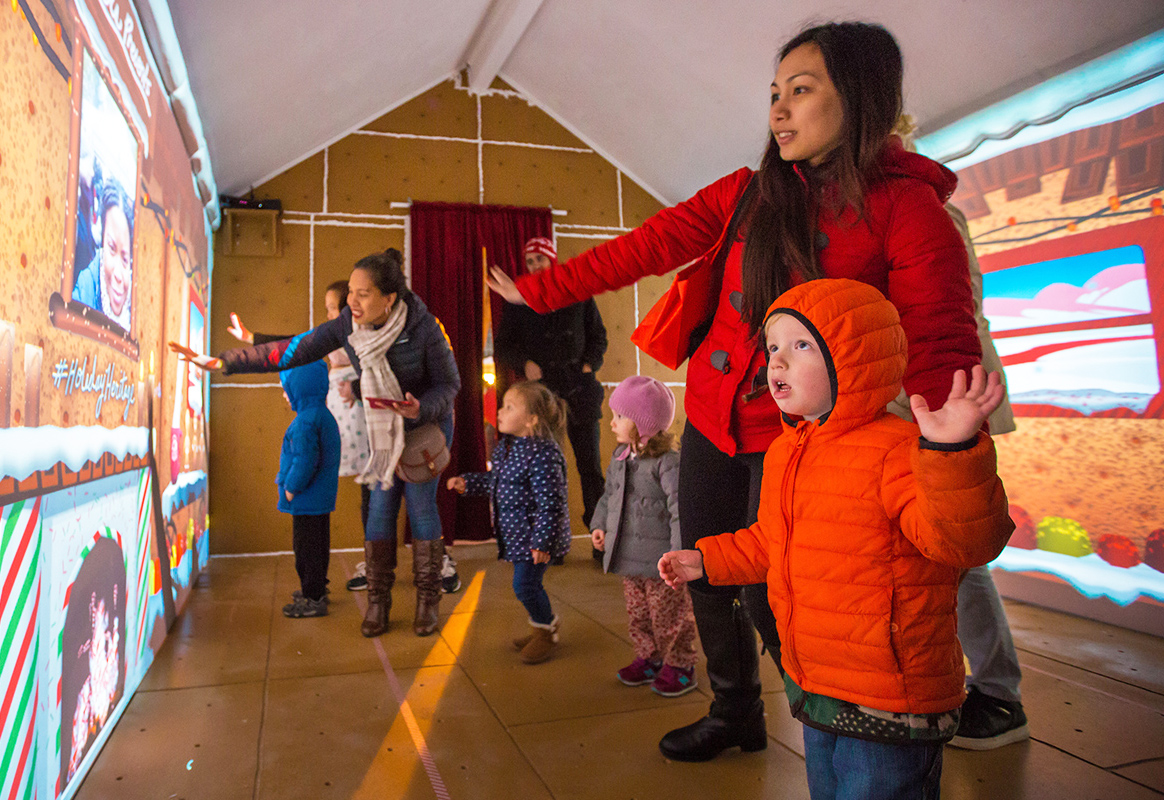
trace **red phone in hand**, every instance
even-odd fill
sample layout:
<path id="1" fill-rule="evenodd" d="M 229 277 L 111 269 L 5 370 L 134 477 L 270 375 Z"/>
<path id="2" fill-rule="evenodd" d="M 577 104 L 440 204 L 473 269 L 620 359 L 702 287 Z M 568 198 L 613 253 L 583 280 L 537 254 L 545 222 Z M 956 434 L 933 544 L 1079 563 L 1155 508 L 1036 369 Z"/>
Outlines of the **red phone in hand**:
<path id="1" fill-rule="evenodd" d="M 367 397 L 366 399 L 370 407 L 374 409 L 392 409 L 408 404 L 403 400 L 398 400 L 389 398 Z"/>

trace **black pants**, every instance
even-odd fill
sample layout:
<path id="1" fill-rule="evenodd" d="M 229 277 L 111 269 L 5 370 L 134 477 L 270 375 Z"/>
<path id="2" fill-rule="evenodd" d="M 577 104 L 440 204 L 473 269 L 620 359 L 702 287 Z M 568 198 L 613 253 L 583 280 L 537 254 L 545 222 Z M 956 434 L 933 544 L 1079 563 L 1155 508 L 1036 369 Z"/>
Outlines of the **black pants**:
<path id="1" fill-rule="evenodd" d="M 569 385 L 557 380 L 547 380 L 546 385 L 565 400 L 568 406 L 567 423 L 567 435 L 574 453 L 576 467 L 580 477 L 583 505 L 583 522 L 588 528 L 593 512 L 605 490 L 605 476 L 600 457 L 600 425 L 604 392 L 594 373 L 581 373 Z"/>
<path id="2" fill-rule="evenodd" d="M 295 565 L 300 581 L 302 594 L 308 599 L 317 600 L 323 597 L 328 582 L 327 575 L 330 557 L 330 514 L 319 515 L 292 515 L 293 535 L 293 550 L 295 558 Z"/>
<path id="3" fill-rule="evenodd" d="M 779 666 L 779 642 L 774 618 L 767 600 L 767 584 L 747 586 L 713 586 L 701 579 L 690 584 L 696 622 L 707 661 L 709 679 L 715 696 L 712 713 L 723 718 L 742 717 L 754 712 L 760 699 L 759 664 L 754 638 L 753 624 Z M 688 422 L 682 435 L 679 486 L 679 510 L 683 549 L 691 549 L 699 538 L 736 531 L 755 522 L 759 506 L 763 453 L 743 453 L 728 457 Z"/>

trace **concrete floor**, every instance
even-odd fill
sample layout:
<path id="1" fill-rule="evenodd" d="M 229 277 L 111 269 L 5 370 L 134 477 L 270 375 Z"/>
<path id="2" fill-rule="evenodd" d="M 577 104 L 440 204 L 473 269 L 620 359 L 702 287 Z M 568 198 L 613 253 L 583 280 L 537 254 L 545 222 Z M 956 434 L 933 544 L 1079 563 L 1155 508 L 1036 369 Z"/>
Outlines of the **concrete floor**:
<path id="1" fill-rule="evenodd" d="M 564 567 L 551 569 L 545 583 L 562 622 L 562 643 L 551 661 L 533 667 L 521 664 L 507 642 L 525 628 L 525 614 L 512 594 L 510 564 L 496 561 L 494 545 L 458 545 L 454 550 L 465 587 L 443 599 L 441 634 L 421 640 L 410 631 L 414 594 L 409 579 L 397 584 L 390 632 L 374 641 L 359 636 L 363 594 L 345 592 L 342 584 L 360 557 L 354 553 L 333 553 L 331 614 L 326 618 L 290 620 L 279 613 L 297 584 L 290 556 L 213 559 L 166 643 L 77 795 L 78 800 L 364 798 L 543 799 L 808 798 L 799 724 L 791 719 L 781 690 L 765 693 L 770 744 L 763 753 L 730 753 L 704 765 L 667 762 L 656 749 L 659 736 L 704 714 L 710 698 L 701 664 L 699 690 L 675 700 L 617 683 L 614 672 L 632 659 L 620 581 L 597 570 L 580 539 Z M 946 749 L 942 793 L 947 800 L 1028 798 L 1137 800 L 1164 796 L 1164 640 L 1028 605 L 1007 604 L 1024 672 L 1023 693 L 1033 739 L 987 753 Z M 761 675 L 766 690 L 781 686 L 775 666 L 765 657 Z M 411 575 L 408 549 L 401 549 L 401 577 Z"/>

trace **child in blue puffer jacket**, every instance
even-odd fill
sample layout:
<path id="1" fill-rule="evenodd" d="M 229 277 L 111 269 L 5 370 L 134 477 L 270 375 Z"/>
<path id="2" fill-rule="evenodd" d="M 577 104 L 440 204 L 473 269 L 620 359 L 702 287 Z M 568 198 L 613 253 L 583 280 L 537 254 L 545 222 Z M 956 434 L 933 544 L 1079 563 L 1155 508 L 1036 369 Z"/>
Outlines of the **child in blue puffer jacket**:
<path id="1" fill-rule="evenodd" d="M 293 550 L 301 587 L 293 596 L 293 602 L 283 608 L 283 615 L 293 618 L 325 616 L 327 612 L 327 576 L 330 554 L 330 513 L 335 510 L 341 449 L 338 425 L 326 405 L 328 389 L 328 370 L 321 360 L 281 372 L 280 381 L 286 398 L 297 415 L 286 431 L 283 441 L 277 478 L 279 511 L 292 514 Z"/>

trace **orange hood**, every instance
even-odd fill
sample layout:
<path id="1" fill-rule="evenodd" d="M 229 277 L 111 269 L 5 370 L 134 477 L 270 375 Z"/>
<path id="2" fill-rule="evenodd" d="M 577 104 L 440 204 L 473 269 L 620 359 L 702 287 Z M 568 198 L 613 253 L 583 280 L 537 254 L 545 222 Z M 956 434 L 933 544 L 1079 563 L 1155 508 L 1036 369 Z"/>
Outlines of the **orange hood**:
<path id="1" fill-rule="evenodd" d="M 778 313 L 789 314 L 801 321 L 815 337 L 824 355 L 832 389 L 833 409 L 820 420 L 834 433 L 849 429 L 878 416 L 899 393 L 907 362 L 907 343 L 896 307 L 875 288 L 859 281 L 847 279 L 821 279 L 798 285 L 778 297 L 768 310 L 766 320 Z M 799 419 L 783 416 L 785 423 L 793 427 Z"/>

